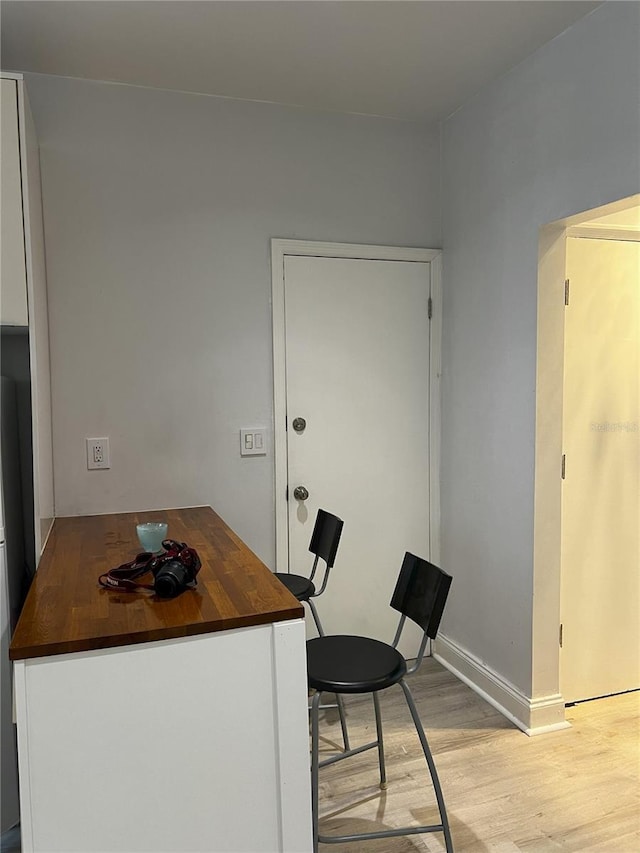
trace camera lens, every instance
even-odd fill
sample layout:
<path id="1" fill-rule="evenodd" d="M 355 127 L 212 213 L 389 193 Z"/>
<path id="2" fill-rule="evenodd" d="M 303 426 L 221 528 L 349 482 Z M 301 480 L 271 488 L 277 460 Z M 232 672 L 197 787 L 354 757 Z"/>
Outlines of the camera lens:
<path id="1" fill-rule="evenodd" d="M 168 598 L 174 597 L 182 591 L 189 581 L 189 575 L 188 571 L 184 565 L 178 561 L 172 560 L 161 567 L 155 576 L 155 591 L 159 597 Z"/>

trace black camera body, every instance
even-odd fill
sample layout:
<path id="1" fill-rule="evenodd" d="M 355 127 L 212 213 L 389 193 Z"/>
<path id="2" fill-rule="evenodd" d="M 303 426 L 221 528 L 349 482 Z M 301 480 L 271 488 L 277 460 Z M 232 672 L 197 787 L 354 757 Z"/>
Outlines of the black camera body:
<path id="1" fill-rule="evenodd" d="M 154 590 L 159 597 L 166 598 L 174 598 L 188 586 L 197 584 L 196 576 L 201 566 L 201 563 L 196 551 L 185 544 L 171 540 L 164 540 L 162 544 L 166 552 L 153 558 L 149 567 L 154 576 Z"/>

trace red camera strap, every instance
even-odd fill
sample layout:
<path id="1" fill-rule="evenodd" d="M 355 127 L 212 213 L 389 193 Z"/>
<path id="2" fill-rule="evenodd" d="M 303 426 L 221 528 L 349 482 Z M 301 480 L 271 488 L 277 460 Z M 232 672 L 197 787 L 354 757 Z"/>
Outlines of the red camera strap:
<path id="1" fill-rule="evenodd" d="M 103 574 L 99 577 L 98 581 L 101 586 L 109 590 L 125 592 L 154 591 L 154 584 L 139 584 L 135 580 L 149 572 L 154 558 L 153 554 L 145 552 L 137 555 L 135 559 Z"/>
<path id="2" fill-rule="evenodd" d="M 190 574 L 189 587 L 197 584 L 196 576 L 201 567 L 201 562 L 195 549 L 189 548 L 186 544 L 167 539 L 163 541 L 164 553 L 156 554 L 145 552 L 138 554 L 135 559 L 109 571 L 99 576 L 98 581 L 101 587 L 114 591 L 125 592 L 156 592 L 155 583 L 147 584 L 138 584 L 137 579 L 152 571 L 155 579 L 157 573 L 163 565 L 174 561 L 183 565 Z"/>

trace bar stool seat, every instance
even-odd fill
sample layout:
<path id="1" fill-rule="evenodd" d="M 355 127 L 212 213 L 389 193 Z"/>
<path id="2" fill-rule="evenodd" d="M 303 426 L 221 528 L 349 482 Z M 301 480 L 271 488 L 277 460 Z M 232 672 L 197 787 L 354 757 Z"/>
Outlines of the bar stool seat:
<path id="1" fill-rule="evenodd" d="M 309 640 L 307 644 L 308 680 L 309 686 L 317 690 L 335 693 L 372 693 L 386 688 L 398 683 L 406 675 L 407 667 L 404 657 L 394 648 L 388 644 L 371 638 L 356 636 L 333 635 Z"/>
<path id="2" fill-rule="evenodd" d="M 316 591 L 315 586 L 308 578 L 300 575 L 285 573 L 275 573 L 276 576 L 299 601 L 306 601 L 315 596 Z"/>

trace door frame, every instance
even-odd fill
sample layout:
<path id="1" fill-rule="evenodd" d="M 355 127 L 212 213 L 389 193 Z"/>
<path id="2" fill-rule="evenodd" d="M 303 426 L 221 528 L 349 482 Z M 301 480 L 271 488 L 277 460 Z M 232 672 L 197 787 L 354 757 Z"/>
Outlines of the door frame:
<path id="1" fill-rule="evenodd" d="M 430 264 L 430 290 L 432 313 L 430 331 L 429 408 L 429 510 L 430 530 L 428 559 L 437 563 L 440 558 L 440 456 L 441 434 L 441 349 L 442 327 L 442 249 L 367 245 L 272 238 L 271 243 L 272 304 L 274 399 L 274 416 L 275 516 L 276 532 L 275 571 L 288 571 L 288 524 L 287 471 L 285 305 L 284 270 L 286 256 L 299 256 L 390 261 L 401 261 Z"/>
<path id="2" fill-rule="evenodd" d="M 563 480 L 562 491 L 560 618 L 561 636 L 566 639 L 569 633 L 575 634 L 575 613 L 572 602 L 579 600 L 578 587 L 584 579 L 582 566 L 567 558 L 564 546 L 573 539 L 567 539 L 565 515 L 576 499 L 575 489 L 568 498 L 566 490 L 570 490 L 571 472 L 576 461 L 568 456 L 568 480 Z M 568 227 L 565 233 L 566 259 L 567 257 L 566 278 L 573 285 L 572 271 L 576 268 L 570 266 L 570 250 L 573 254 L 571 259 L 579 265 L 582 273 L 588 270 L 581 256 L 581 252 L 595 251 L 598 255 L 611 251 L 611 244 L 640 244 L 640 231 L 586 225 Z M 588 657 L 581 645 L 579 650 L 574 647 L 573 653 L 567 651 L 560 642 L 559 689 L 566 703 L 571 704 L 605 695 L 614 695 L 640 688 L 636 669 L 624 688 L 615 689 L 613 683 L 609 682 L 610 689 L 597 689 L 592 682 L 588 688 L 585 682 L 589 679 L 579 679 L 581 687 L 567 673 L 574 673 L 582 661 Z M 566 436 L 567 431 L 567 387 L 576 376 L 567 370 L 567 339 L 568 316 L 565 312 L 565 352 L 563 394 L 563 454 L 570 450 Z M 620 670 L 608 654 L 606 668 L 619 674 Z M 627 629 L 635 623 L 630 619 L 621 620 Z M 586 341 L 578 339 L 578 352 L 584 347 Z M 576 326 L 573 325 L 572 340 L 576 344 Z M 573 288 L 568 302 L 569 308 L 573 302 Z M 586 334 L 582 323 L 578 334 Z M 618 613 L 615 621 L 619 623 L 622 618 Z M 626 637 L 631 638 L 635 632 L 630 631 Z M 634 647 L 632 641 L 623 645 Z M 569 409 L 569 423 L 573 413 Z M 581 532 L 585 529 L 583 520 Z"/>
<path id="3" fill-rule="evenodd" d="M 640 205 L 640 193 L 606 205 L 588 210 L 544 225 L 539 230 L 538 268 L 535 457 L 534 486 L 532 641 L 532 675 L 529 730 L 538 732 L 566 727 L 564 698 L 560 691 L 560 646 L 559 641 L 560 615 L 562 518 L 562 491 L 561 462 L 563 450 L 564 339 L 566 258 L 566 241 L 568 237 L 589 235 L 596 236 L 596 229 L 585 224 L 596 218 Z"/>

